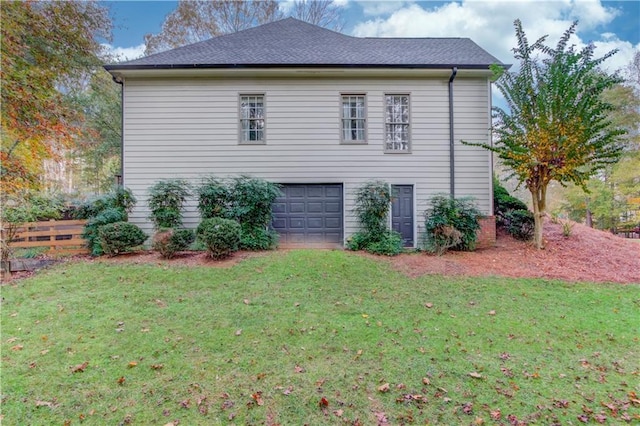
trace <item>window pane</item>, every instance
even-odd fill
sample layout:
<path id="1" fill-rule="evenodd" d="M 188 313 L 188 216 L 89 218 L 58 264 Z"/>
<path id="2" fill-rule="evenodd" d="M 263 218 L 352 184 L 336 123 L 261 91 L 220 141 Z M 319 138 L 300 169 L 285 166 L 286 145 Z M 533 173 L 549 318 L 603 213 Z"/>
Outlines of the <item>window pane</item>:
<path id="1" fill-rule="evenodd" d="M 405 95 L 386 95 L 385 100 L 385 144 L 386 150 L 395 151 L 409 151 L 409 96 Z"/>
<path id="2" fill-rule="evenodd" d="M 346 95 L 342 97 L 342 138 L 346 141 L 365 141 L 366 114 L 365 109 L 365 96 L 352 96 Z"/>
<path id="3" fill-rule="evenodd" d="M 240 96 L 240 122 L 241 126 L 240 137 L 240 141 L 260 141 L 264 140 L 264 96 Z"/>

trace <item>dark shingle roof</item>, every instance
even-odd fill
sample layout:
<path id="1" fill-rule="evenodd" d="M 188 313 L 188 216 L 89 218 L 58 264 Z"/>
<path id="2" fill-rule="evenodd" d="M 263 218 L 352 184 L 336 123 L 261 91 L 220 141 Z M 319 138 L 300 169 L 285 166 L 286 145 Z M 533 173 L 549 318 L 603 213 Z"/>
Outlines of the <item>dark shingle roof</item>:
<path id="1" fill-rule="evenodd" d="M 447 68 L 454 66 L 461 68 L 486 69 L 491 64 L 502 63 L 468 38 L 361 38 L 348 36 L 292 18 L 282 20 L 163 52 L 138 59 L 106 66 L 106 70 L 136 69 L 262 67 L 368 67 Z"/>

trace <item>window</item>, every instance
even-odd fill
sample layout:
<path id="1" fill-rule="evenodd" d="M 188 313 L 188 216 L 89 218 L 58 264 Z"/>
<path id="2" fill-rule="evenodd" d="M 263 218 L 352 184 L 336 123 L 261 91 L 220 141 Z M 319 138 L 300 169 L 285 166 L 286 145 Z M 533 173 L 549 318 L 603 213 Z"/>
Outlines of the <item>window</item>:
<path id="1" fill-rule="evenodd" d="M 366 126 L 365 101 L 365 95 L 344 95 L 342 98 L 342 142 L 353 142 L 366 143 L 366 134 L 365 130 Z"/>
<path id="2" fill-rule="evenodd" d="M 240 95 L 240 143 L 265 143 L 265 126 L 264 103 L 264 95 Z"/>
<path id="3" fill-rule="evenodd" d="M 390 152 L 410 152 L 409 129 L 409 95 L 385 95 L 385 151 Z"/>

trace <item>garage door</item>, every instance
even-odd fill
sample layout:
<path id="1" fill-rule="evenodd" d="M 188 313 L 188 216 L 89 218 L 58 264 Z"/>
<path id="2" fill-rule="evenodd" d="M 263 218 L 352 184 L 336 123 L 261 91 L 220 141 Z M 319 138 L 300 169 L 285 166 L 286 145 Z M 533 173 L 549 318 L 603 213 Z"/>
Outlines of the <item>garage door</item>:
<path id="1" fill-rule="evenodd" d="M 280 246 L 321 246 L 334 247 L 342 244 L 343 236 L 343 192 L 341 184 L 283 184 L 282 189 L 282 195 L 273 203 L 273 227 L 280 235 Z"/>

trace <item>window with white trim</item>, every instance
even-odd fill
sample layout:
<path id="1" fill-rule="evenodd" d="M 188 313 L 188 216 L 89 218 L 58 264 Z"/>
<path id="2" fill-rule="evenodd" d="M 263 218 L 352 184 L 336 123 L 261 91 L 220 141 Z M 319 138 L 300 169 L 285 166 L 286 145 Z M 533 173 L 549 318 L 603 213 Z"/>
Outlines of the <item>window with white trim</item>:
<path id="1" fill-rule="evenodd" d="M 385 152 L 410 152 L 409 111 L 409 95 L 385 95 Z"/>
<path id="2" fill-rule="evenodd" d="M 347 143 L 366 143 L 366 122 L 365 95 L 342 95 L 342 142 Z"/>
<path id="3" fill-rule="evenodd" d="M 265 106 L 264 99 L 264 95 L 240 95 L 240 143 L 265 143 L 265 116 L 264 112 Z"/>

